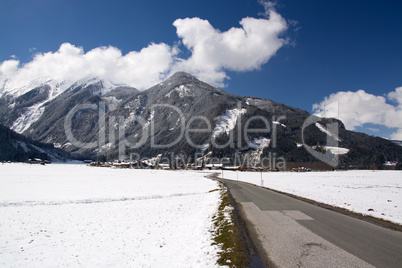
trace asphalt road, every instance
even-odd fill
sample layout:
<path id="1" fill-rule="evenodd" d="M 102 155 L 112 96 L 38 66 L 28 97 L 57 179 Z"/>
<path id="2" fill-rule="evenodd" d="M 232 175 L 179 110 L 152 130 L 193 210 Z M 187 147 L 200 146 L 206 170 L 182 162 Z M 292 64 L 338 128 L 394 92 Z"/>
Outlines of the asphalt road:
<path id="1" fill-rule="evenodd" d="M 392 230 L 352 217 L 323 208 L 267 189 L 242 182 L 225 180 L 226 185 L 239 205 L 240 209 L 248 224 L 262 259 L 268 266 L 289 267 L 402 267 L 402 232 Z"/>

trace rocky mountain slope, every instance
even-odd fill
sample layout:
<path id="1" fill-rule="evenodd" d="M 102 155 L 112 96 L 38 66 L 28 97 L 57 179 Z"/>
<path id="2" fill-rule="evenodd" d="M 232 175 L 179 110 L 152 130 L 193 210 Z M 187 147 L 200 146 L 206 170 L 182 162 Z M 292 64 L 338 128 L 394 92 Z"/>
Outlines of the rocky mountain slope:
<path id="1" fill-rule="evenodd" d="M 134 88 L 117 86 L 98 79 L 89 79 L 66 86 L 61 90 L 55 90 L 54 83 L 44 83 L 30 90 L 24 89 L 19 95 L 17 90 L 3 93 L 0 99 L 0 123 L 41 142 L 51 143 L 73 154 L 97 159 L 138 158 L 153 157 L 159 154 L 174 159 L 180 158 L 192 161 L 198 156 L 210 152 L 211 157 L 227 160 L 229 164 L 237 164 L 235 160 L 243 161 L 258 161 L 261 157 L 270 160 L 275 159 L 287 162 L 325 162 L 335 166 L 347 168 L 359 168 L 380 167 L 384 161 L 402 161 L 402 147 L 384 139 L 348 131 L 339 120 L 314 117 L 307 112 L 265 99 L 233 95 L 211 86 L 186 73 L 177 73 L 165 81 L 141 92 Z"/>
<path id="2" fill-rule="evenodd" d="M 22 135 L 17 133 L 2 125 L 0 125 L 0 161 L 10 161 L 23 162 L 29 159 L 33 159 L 38 158 L 42 160 L 46 160 L 58 162 L 63 162 L 71 160 L 71 157 L 69 153 L 60 149 L 56 148 L 51 144 L 47 144 L 35 141 Z"/>

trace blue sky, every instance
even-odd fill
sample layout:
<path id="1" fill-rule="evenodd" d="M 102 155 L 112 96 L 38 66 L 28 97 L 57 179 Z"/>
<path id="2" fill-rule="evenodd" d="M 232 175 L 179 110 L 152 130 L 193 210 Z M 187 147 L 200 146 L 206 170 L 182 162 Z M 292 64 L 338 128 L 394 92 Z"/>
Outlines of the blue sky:
<path id="1" fill-rule="evenodd" d="M 0 64 L 11 60 L 18 61 L 18 69 L 22 69 L 25 63 L 34 62 L 36 54 L 56 53 L 63 43 L 70 43 L 75 48 L 82 48 L 77 53 L 84 54 L 96 48 L 111 46 L 120 50 L 123 56 L 132 51 L 138 52 L 145 48 L 160 44 L 158 55 L 169 55 L 186 63 L 155 70 L 158 74 L 182 68 L 221 87 L 231 93 L 266 98 L 312 112 L 315 103 L 314 112 L 324 112 L 329 103 L 338 102 L 339 111 L 327 111 L 328 115 L 340 117 L 348 128 L 384 137 L 402 139 L 402 87 L 402 57 L 402 1 L 387 1 L 279 0 L 273 5 L 267 2 L 231 0 L 169 1 L 107 1 L 11 0 L 0 0 Z M 240 58 L 234 62 L 225 59 L 213 68 L 216 72 L 211 74 L 193 68 L 190 64 L 208 64 L 200 60 L 188 61 L 198 44 L 190 35 L 207 22 L 217 33 L 224 33 L 234 27 L 240 29 L 245 26 L 238 23 L 246 18 L 271 20 L 273 10 L 280 18 L 279 22 L 282 27 L 272 38 L 270 34 L 264 42 L 279 42 L 278 47 L 258 58 L 258 54 L 252 54 L 249 58 L 256 57 L 255 61 L 246 62 Z M 255 45 L 247 43 L 251 50 L 258 51 L 259 45 Z M 170 64 L 167 59 L 159 65 Z M 159 80 L 153 76 L 149 83 Z M 177 19 L 194 18 L 187 21 Z"/>

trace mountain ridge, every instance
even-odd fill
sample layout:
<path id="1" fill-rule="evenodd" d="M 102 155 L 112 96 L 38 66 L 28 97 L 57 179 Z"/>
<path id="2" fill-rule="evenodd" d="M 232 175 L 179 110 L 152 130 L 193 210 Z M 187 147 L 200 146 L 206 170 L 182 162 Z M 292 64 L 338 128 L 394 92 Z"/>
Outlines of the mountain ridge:
<path id="1" fill-rule="evenodd" d="M 174 154 L 178 157 L 211 152 L 214 157 L 235 159 L 239 153 L 262 157 L 272 155 L 283 158 L 288 162 L 313 162 L 318 160 L 308 148 L 333 158 L 339 158 L 339 167 L 348 168 L 368 168 L 374 165 L 381 167 L 381 161 L 401 161 L 402 151 L 386 140 L 346 130 L 342 122 L 336 119 L 315 117 L 303 110 L 258 97 L 248 97 L 231 94 L 201 81 L 190 74 L 178 72 L 162 82 L 143 91 L 123 86 L 113 86 L 101 80 L 94 79 L 74 84 L 52 99 L 46 98 L 50 89 L 45 86 L 25 92 L 21 102 L 9 95 L 3 94 L 0 99 L 0 122 L 8 126 L 18 125 L 17 119 L 23 117 L 27 109 L 44 109 L 22 133 L 41 142 L 58 144 L 74 155 L 84 156 L 98 159 L 136 156 L 153 157 L 158 154 L 166 155 Z M 325 126 L 337 125 L 337 133 L 332 134 Z M 253 152 L 244 153 L 244 148 L 252 148 Z M 258 141 L 265 141 L 260 144 L 261 148 L 254 148 Z M 309 125 L 305 126 L 307 120 L 315 120 Z M 266 129 L 265 134 L 254 129 Z M 250 131 L 245 131 L 246 125 Z M 198 129 L 198 132 L 188 130 Z M 334 144 L 338 146 L 328 146 Z"/>

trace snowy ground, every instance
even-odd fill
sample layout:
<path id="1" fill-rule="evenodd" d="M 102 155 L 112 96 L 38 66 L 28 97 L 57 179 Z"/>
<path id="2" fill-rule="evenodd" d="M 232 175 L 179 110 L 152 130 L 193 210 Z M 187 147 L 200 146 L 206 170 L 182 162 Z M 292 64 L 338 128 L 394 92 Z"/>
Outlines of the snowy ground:
<path id="1" fill-rule="evenodd" d="M 261 185 L 261 175 L 262 173 L 263 186 L 273 189 L 303 197 L 350 210 L 356 212 L 388 220 L 402 225 L 402 171 L 352 171 L 330 172 L 309 172 L 305 173 L 283 172 L 271 172 L 267 173 L 253 172 L 245 172 L 223 171 L 224 178 L 243 181 L 259 185 Z"/>
<path id="2" fill-rule="evenodd" d="M 206 179 L 200 173 L 144 170 L 122 170 L 92 167 L 81 165 L 60 165 L 54 164 L 45 166 L 21 164 L 6 164 L 0 166 L 0 267 L 50 267 L 67 266 L 98 267 L 210 267 L 216 265 L 218 248 L 211 245 L 212 215 L 216 213 L 219 200 L 219 191 L 208 192 L 219 187 L 216 182 Z"/>

